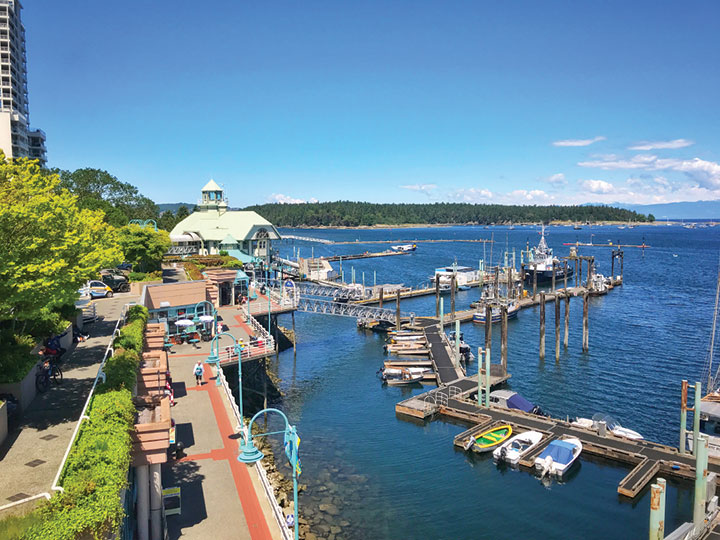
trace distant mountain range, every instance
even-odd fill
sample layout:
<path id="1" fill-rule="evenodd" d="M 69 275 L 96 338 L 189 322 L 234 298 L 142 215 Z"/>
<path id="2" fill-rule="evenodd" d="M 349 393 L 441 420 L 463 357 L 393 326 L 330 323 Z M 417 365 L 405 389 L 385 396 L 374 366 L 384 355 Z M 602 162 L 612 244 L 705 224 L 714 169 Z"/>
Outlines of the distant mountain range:
<path id="1" fill-rule="evenodd" d="M 671 219 L 669 220 L 686 219 L 716 219 L 720 218 L 720 200 L 709 201 L 681 202 L 643 205 L 620 203 L 611 203 L 610 206 L 622 208 L 634 211 L 645 215 L 652 214 L 658 220 Z"/>
<path id="2" fill-rule="evenodd" d="M 194 207 L 195 207 L 195 203 L 158 203 L 157 206 L 160 213 L 170 210 L 174 213 L 182 206 L 186 206 L 191 213 Z"/>

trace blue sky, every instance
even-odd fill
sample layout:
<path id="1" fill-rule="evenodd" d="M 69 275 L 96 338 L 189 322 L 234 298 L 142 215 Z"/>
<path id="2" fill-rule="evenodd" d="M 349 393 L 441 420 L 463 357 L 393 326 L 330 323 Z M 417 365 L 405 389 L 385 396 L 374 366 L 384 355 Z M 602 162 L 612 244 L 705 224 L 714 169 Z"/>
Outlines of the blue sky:
<path id="1" fill-rule="evenodd" d="M 23 18 L 27 34 L 31 123 L 47 131 L 49 165 L 67 169 L 94 167 L 108 170 L 158 202 L 194 201 L 209 178 L 225 185 L 232 206 L 266 202 L 345 199 L 384 202 L 466 201 L 534 204 L 600 202 L 649 203 L 720 198 L 720 38 L 717 33 L 719 2 L 427 2 L 423 1 L 349 2 L 135 1 L 121 2 L 26 0 Z"/>

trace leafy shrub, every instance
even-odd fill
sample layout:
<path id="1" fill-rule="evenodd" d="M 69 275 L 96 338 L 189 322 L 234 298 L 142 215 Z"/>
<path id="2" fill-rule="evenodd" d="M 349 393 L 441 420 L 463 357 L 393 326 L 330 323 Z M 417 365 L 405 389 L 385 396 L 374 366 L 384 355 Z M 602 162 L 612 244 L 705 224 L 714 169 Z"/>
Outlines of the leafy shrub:
<path id="1" fill-rule="evenodd" d="M 2 342 L 11 344 L 2 353 L 2 358 L 0 361 L 0 383 L 16 383 L 22 380 L 37 362 L 38 357 L 30 353 L 35 345 L 35 341 L 33 337 L 28 335 L 22 336 L 13 335 L 9 340 L 5 339 Z"/>
<path id="2" fill-rule="evenodd" d="M 130 272 L 128 278 L 130 282 L 134 282 L 157 281 L 162 280 L 162 271 L 155 271 L 153 272 Z"/>
<path id="3" fill-rule="evenodd" d="M 31 528 L 24 537 L 35 540 L 69 540 L 79 538 L 105 538 L 118 528 L 123 517 L 123 502 L 119 494 L 127 485 L 127 472 L 131 463 L 131 433 L 135 414 L 135 410 L 129 389 L 107 391 L 95 395 L 89 413 L 89 419 L 83 424 L 63 472 L 63 482 L 64 492 L 57 494 L 37 511 L 43 522 Z"/>
<path id="4" fill-rule="evenodd" d="M 124 326 L 120 331 L 113 343 L 113 348 L 119 348 L 132 350 L 138 353 L 142 351 L 144 340 L 144 336 L 145 320 L 139 319 Z"/>
<path id="5" fill-rule="evenodd" d="M 184 262 L 184 267 L 186 272 L 188 276 L 191 280 L 200 280 L 204 279 L 204 278 L 199 268 L 193 262 L 187 261 L 189 262 Z"/>
<path id="6" fill-rule="evenodd" d="M 221 257 L 228 256 L 229 254 L 227 250 L 221 250 L 220 249 L 219 254 Z"/>
<path id="7" fill-rule="evenodd" d="M 149 312 L 147 308 L 141 305 L 134 305 L 128 309 L 126 318 L 128 323 L 132 323 L 138 320 L 142 320 L 145 326 L 149 317 Z"/>
<path id="8" fill-rule="evenodd" d="M 106 376 L 106 381 L 101 389 L 109 388 L 116 389 L 125 388 L 131 391 L 134 386 L 137 378 L 137 372 L 139 364 L 139 355 L 136 351 L 130 350 L 120 350 L 107 360 L 104 369 Z"/>

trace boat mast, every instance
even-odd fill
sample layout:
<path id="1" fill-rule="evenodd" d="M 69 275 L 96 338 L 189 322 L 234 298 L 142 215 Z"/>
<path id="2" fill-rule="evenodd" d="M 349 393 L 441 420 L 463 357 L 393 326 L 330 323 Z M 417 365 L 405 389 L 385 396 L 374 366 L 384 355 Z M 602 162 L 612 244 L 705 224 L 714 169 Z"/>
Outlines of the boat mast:
<path id="1" fill-rule="evenodd" d="M 719 263 L 717 280 L 715 306 L 714 311 L 710 345 L 708 360 L 708 368 L 707 372 L 708 374 L 707 389 L 708 393 L 715 391 L 715 382 L 717 381 L 720 374 L 720 369 L 712 378 L 712 367 L 715 343 L 716 328 L 718 313 L 718 307 L 720 299 L 720 265 Z"/>

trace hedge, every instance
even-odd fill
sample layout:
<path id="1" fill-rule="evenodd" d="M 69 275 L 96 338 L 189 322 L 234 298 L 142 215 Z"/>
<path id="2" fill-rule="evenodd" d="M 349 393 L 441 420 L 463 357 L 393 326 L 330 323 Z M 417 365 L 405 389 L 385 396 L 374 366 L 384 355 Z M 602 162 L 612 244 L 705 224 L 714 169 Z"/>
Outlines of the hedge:
<path id="1" fill-rule="evenodd" d="M 105 538 L 118 530 L 124 516 L 123 501 L 120 493 L 127 487 L 127 475 L 131 462 L 131 436 L 136 412 L 132 399 L 131 389 L 135 384 L 144 331 L 148 315 L 146 307 L 136 306 L 128 311 L 128 321 L 114 342 L 134 346 L 119 350 L 106 361 L 104 369 L 106 376 L 105 383 L 97 387 L 88 414 L 89 418 L 82 425 L 61 477 L 64 492 L 56 494 L 51 500 L 36 511 L 43 521 L 39 524 L 31 527 L 23 537 L 34 540 L 71 540 L 81 538 Z"/>

